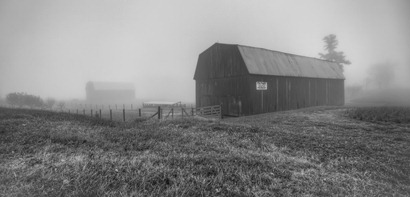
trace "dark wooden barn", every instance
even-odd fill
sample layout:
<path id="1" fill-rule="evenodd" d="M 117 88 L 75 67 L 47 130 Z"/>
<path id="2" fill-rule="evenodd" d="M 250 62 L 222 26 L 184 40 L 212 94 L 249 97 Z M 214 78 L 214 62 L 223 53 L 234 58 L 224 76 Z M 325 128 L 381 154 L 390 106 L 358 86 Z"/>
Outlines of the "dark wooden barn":
<path id="1" fill-rule="evenodd" d="M 194 78 L 196 81 L 196 104 L 198 107 L 222 104 L 223 115 L 236 116 L 248 115 L 285 110 L 295 109 L 313 106 L 328 105 L 344 105 L 344 75 L 336 63 L 317 59 L 259 48 L 239 45 L 216 43 L 200 54 L 198 60 Z"/>
<path id="2" fill-rule="evenodd" d="M 135 88 L 132 83 L 116 82 L 101 82 L 89 81 L 86 85 L 86 98 L 88 103 L 93 104 L 127 104 L 135 102 Z"/>

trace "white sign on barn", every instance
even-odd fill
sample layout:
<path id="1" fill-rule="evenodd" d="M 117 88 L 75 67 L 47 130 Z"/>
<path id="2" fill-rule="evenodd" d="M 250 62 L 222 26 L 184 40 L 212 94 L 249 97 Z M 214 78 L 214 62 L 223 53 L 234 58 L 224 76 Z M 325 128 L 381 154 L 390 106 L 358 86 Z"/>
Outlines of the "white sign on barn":
<path id="1" fill-rule="evenodd" d="M 267 82 L 265 82 L 257 81 L 256 84 L 256 90 L 267 90 L 268 86 Z"/>

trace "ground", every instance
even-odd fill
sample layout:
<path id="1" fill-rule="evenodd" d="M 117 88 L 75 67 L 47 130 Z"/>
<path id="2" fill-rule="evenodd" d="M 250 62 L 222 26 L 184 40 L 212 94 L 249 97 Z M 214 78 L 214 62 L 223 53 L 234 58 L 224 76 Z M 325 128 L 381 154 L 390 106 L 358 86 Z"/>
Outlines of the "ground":
<path id="1" fill-rule="evenodd" d="M 349 107 L 317 107 L 305 109 L 226 119 L 219 121 L 192 119 L 182 119 L 167 121 L 150 120 L 143 122 L 129 122 L 125 123 L 106 121 L 78 115 L 30 110 L 0 109 L 0 196 L 198 196 L 329 196 L 333 195 L 352 196 L 410 196 L 410 124 L 375 121 L 366 121 L 354 119 L 349 116 Z"/>

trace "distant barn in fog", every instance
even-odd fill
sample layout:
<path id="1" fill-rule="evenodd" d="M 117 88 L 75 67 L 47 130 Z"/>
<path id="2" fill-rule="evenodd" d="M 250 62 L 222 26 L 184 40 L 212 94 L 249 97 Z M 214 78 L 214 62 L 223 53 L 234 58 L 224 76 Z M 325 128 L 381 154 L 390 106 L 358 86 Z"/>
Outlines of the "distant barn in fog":
<path id="1" fill-rule="evenodd" d="M 89 81 L 86 85 L 86 98 L 88 103 L 93 104 L 127 104 L 135 102 L 135 88 L 132 83 L 112 82 L 97 82 Z"/>
<path id="2" fill-rule="evenodd" d="M 200 54 L 198 60 L 194 78 L 196 81 L 196 105 L 200 107 L 205 106 L 222 104 L 224 115 L 230 115 L 234 116 L 249 115 L 284 110 L 296 109 L 306 107 L 324 105 L 344 105 L 344 75 L 336 63 L 317 59 L 259 48 L 239 45 L 216 43 Z"/>

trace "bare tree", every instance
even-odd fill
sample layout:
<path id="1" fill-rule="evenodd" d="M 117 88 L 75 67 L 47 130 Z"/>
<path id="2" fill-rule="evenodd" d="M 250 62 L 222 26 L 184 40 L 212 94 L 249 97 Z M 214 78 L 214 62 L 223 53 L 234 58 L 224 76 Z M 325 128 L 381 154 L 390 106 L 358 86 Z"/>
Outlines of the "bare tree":
<path id="1" fill-rule="evenodd" d="M 47 98 L 49 99 L 46 99 L 45 103 L 45 107 L 49 109 L 52 109 L 55 104 L 56 104 L 56 100 L 52 98 Z"/>
<path id="2" fill-rule="evenodd" d="M 60 102 L 59 101 L 57 105 L 60 110 L 63 110 L 65 107 L 65 102 L 61 101 Z"/>
<path id="3" fill-rule="evenodd" d="M 20 93 L 14 92 L 16 93 L 9 93 L 6 97 L 6 102 L 10 105 L 14 107 L 17 106 L 22 107 L 24 105 L 22 97 L 24 94 L 25 93 Z"/>

